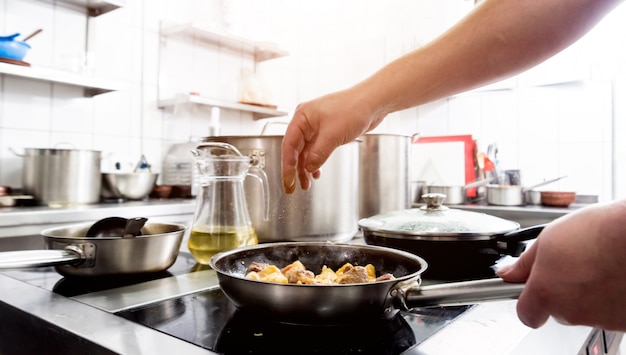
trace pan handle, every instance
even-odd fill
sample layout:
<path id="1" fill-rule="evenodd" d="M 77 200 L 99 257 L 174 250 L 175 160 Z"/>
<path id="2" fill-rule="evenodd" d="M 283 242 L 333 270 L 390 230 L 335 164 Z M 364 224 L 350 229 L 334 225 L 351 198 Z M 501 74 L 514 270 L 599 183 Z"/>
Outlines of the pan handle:
<path id="1" fill-rule="evenodd" d="M 541 224 L 520 229 L 497 236 L 493 239 L 495 242 L 495 249 L 502 254 L 505 254 L 513 256 L 519 256 L 525 249 L 526 245 L 520 242 L 537 238 L 539 235 L 548 224 Z"/>
<path id="2" fill-rule="evenodd" d="M 0 269 L 13 269 L 62 265 L 70 264 L 79 265 L 86 259 L 85 254 L 79 247 L 69 246 L 63 249 L 41 250 L 12 251 L 0 253 Z"/>
<path id="3" fill-rule="evenodd" d="M 419 307 L 446 306 L 474 304 L 489 301 L 500 301 L 518 298 L 525 285 L 524 283 L 512 283 L 506 282 L 499 278 L 488 279 L 467 281 L 441 284 L 419 287 L 413 287 L 406 290 L 404 295 L 397 294 L 395 297 L 401 301 L 400 308 L 406 310 Z"/>

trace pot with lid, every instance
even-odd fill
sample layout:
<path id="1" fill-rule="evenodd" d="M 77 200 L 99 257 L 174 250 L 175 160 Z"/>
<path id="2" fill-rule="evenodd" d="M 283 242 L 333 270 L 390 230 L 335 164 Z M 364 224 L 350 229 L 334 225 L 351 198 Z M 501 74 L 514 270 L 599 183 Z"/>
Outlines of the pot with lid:
<path id="1" fill-rule="evenodd" d="M 520 229 L 519 223 L 482 213 L 451 209 L 442 205 L 446 195 L 433 193 L 422 196 L 426 205 L 419 208 L 395 211 L 359 220 L 366 244 L 390 247 L 411 252 L 429 260 L 430 267 L 428 271 L 428 277 L 449 278 L 468 278 L 492 276 L 494 272 L 492 268 L 493 264 L 504 255 L 519 256 L 525 248 L 525 241 L 536 238 L 545 226 L 541 225 Z"/>

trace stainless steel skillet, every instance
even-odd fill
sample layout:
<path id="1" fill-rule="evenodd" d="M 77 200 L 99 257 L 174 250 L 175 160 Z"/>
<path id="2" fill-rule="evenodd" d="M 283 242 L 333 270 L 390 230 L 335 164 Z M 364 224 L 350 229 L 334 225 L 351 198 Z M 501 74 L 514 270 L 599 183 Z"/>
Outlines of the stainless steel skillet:
<path id="1" fill-rule="evenodd" d="M 427 268 L 427 262 L 414 254 L 389 248 L 366 245 L 337 244 L 318 242 L 295 242 L 291 243 L 272 243 L 242 248 L 217 254 L 210 260 L 210 265 L 217 273 L 220 286 L 227 297 L 241 310 L 257 313 L 283 322 L 301 324 L 339 324 L 362 319 L 389 317 L 401 309 L 420 307 L 468 304 L 492 300 L 516 299 L 525 285 L 506 283 L 500 279 L 487 279 L 420 287 L 421 280 L 420 276 Z M 283 267 L 298 259 L 310 270 L 317 274 L 324 265 L 336 269 L 347 262 L 357 265 L 374 264 L 378 274 L 392 273 L 396 279 L 371 283 L 342 285 L 307 285 L 281 284 L 251 280 L 244 278 L 248 265 L 253 262 L 264 262 Z"/>
<path id="2" fill-rule="evenodd" d="M 46 229 L 40 233 L 45 240 L 46 250 L 9 251 L 0 253 L 0 270 L 6 269 L 27 268 L 54 266 L 56 271 L 63 276 L 82 277 L 97 277 L 113 275 L 127 275 L 165 271 L 174 263 L 178 256 L 185 229 L 184 225 L 172 223 L 148 223 L 141 229 L 142 235 L 132 238 L 110 237 L 86 237 L 88 230 L 94 223 L 83 223 L 74 225 Z"/>

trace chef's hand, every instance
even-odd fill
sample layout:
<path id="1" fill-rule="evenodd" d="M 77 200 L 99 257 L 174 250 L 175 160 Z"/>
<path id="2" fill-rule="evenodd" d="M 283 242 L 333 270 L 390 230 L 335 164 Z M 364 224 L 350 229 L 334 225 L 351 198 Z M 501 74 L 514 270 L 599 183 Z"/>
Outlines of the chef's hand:
<path id="1" fill-rule="evenodd" d="M 565 324 L 593 326 L 611 330 L 626 331 L 626 318 L 623 313 L 626 308 L 626 226 L 626 200 L 604 204 L 600 204 L 579 210 L 558 219 L 546 227 L 532 246 L 512 265 L 499 270 L 497 274 L 506 281 L 521 282 L 526 281 L 526 285 L 519 298 L 517 309 L 520 320 L 529 327 L 536 328 L 544 324 L 550 315 L 559 322 Z"/>
<path id="2" fill-rule="evenodd" d="M 298 177 L 302 189 L 307 190 L 311 185 L 311 176 L 316 179 L 320 176 L 322 166 L 337 147 L 350 142 L 378 125 L 386 114 L 374 108 L 366 98 L 363 91 L 358 86 L 334 93 L 300 104 L 297 108 L 284 136 L 282 147 L 282 179 L 285 193 L 293 193 L 296 188 L 296 176 Z"/>

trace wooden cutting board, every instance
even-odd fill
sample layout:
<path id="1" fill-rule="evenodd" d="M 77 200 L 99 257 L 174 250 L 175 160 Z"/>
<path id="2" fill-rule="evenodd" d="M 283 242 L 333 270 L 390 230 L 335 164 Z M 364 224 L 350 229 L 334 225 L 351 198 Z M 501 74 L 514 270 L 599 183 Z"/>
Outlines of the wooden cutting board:
<path id="1" fill-rule="evenodd" d="M 28 63 L 24 61 L 12 59 L 8 58 L 0 57 L 0 62 L 2 62 L 10 64 L 25 66 L 29 67 L 31 66 L 30 63 Z"/>

